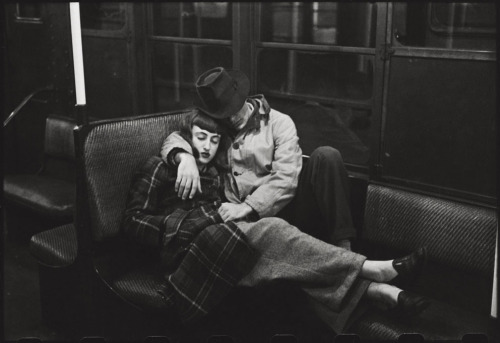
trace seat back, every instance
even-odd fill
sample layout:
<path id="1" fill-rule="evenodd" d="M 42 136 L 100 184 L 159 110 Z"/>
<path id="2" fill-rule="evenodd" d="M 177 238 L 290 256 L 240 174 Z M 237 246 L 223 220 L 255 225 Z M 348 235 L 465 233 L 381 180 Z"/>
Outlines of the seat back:
<path id="1" fill-rule="evenodd" d="M 82 156 L 83 170 L 83 188 L 77 188 L 77 197 L 83 197 L 88 217 L 83 219 L 89 221 L 93 241 L 101 241 L 115 236 L 119 233 L 121 221 L 132 176 L 147 159 L 154 155 L 159 155 L 163 140 L 172 132 L 178 130 L 182 121 L 191 110 L 149 115 L 138 117 L 99 121 L 91 123 L 79 139 L 82 150 L 77 153 Z"/>
<path id="2" fill-rule="evenodd" d="M 75 120 L 71 118 L 59 116 L 48 116 L 46 122 L 44 149 L 45 154 L 52 157 L 70 160 L 74 160 L 75 155 L 74 148 L 74 140 L 73 129 L 75 128 L 76 124 Z"/>
<path id="3" fill-rule="evenodd" d="M 370 184 L 368 187 L 365 211 L 365 223 L 362 237 L 364 242 L 378 247 L 382 254 L 392 254 L 392 256 L 368 256 L 374 258 L 394 258 L 394 252 L 405 253 L 426 245 L 428 252 L 428 261 L 426 270 L 420 279 L 421 283 L 416 287 L 419 292 L 425 287 L 432 297 L 471 307 L 476 310 L 486 311 L 491 304 L 491 290 L 493 277 L 497 223 L 496 210 L 439 198 L 382 185 Z"/>
<path id="4" fill-rule="evenodd" d="M 494 210 L 437 198 L 374 184 L 368 185 L 367 201 L 365 211 L 365 221 L 364 238 L 390 247 L 409 251 L 418 246 L 427 246 L 429 255 L 432 259 L 450 267 L 457 268 L 465 272 L 473 272 L 485 275 L 493 273 L 495 238 L 497 223 L 496 214 Z"/>
<path id="5" fill-rule="evenodd" d="M 76 126 L 76 121 L 72 118 L 60 116 L 49 116 L 46 120 L 45 136 L 44 141 L 44 150 L 43 173 L 54 177 L 74 182 L 74 163 L 75 157 L 74 134 L 73 130 Z"/>

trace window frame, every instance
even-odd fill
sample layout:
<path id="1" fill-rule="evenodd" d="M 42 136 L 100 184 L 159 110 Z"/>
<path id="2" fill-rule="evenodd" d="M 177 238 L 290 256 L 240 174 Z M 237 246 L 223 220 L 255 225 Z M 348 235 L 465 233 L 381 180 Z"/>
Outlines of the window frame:
<path id="1" fill-rule="evenodd" d="M 398 180 L 384 175 L 383 165 L 384 141 L 386 121 L 388 81 L 390 73 L 390 57 L 422 57 L 430 59 L 439 59 L 481 61 L 496 61 L 496 52 L 493 51 L 404 46 L 397 41 L 393 24 L 393 3 L 376 3 L 376 27 L 373 47 L 362 47 L 335 45 L 295 43 L 289 42 L 272 42 L 260 41 L 261 13 L 262 3 L 232 3 L 233 29 L 233 40 L 160 36 L 152 34 L 152 21 L 148 20 L 147 38 L 146 40 L 149 45 L 159 42 L 210 45 L 230 47 L 233 52 L 233 68 L 242 70 L 249 76 L 251 83 L 251 92 L 256 93 L 258 82 L 258 69 L 257 56 L 265 49 L 275 49 L 304 52 L 325 52 L 339 54 L 373 56 L 373 89 L 372 98 L 368 101 L 328 97 L 324 98 L 307 95 L 277 93 L 264 93 L 277 97 L 302 101 L 317 101 L 327 105 L 347 106 L 371 111 L 373 135 L 370 142 L 366 142 L 371 151 L 368 165 L 357 165 L 346 163 L 348 174 L 374 181 L 380 180 L 438 194 L 448 195 L 460 199 L 472 199 L 484 204 L 489 203 L 491 199 L 480 195 L 469 194 L 459 189 L 446 189 L 438 185 L 423 184 L 407 180 Z M 150 88 L 149 95 L 153 94 L 153 82 L 150 74 L 148 84 Z M 152 61 L 152 49 L 148 49 L 148 64 Z M 148 7 L 148 19 L 152 17 L 150 3 Z M 152 72 L 151 65 L 147 72 Z"/>
<path id="2" fill-rule="evenodd" d="M 456 27 L 451 25 L 447 25 L 440 22 L 437 16 L 435 9 L 435 3 L 429 3 L 429 6 L 427 10 L 427 23 L 430 30 L 437 34 L 441 34 L 451 36 L 455 35 L 474 36 L 478 36 L 485 35 L 494 36 L 496 32 L 495 28 L 461 27 Z M 455 5 L 463 6 L 471 3 L 442 3 L 439 5 L 454 5 L 452 10 L 455 10 Z"/>
<path id="3" fill-rule="evenodd" d="M 124 24 L 121 28 L 116 30 L 112 30 L 104 29 L 105 30 L 84 28 L 82 24 L 82 35 L 91 37 L 114 38 L 126 38 L 130 37 L 132 24 L 131 23 L 130 13 L 133 12 L 131 8 L 132 4 L 128 3 L 117 2 L 124 13 Z M 85 5 L 85 3 L 82 4 Z"/>
<path id="4" fill-rule="evenodd" d="M 15 15 L 14 13 L 15 22 L 19 23 L 32 24 L 43 24 L 43 4 L 41 3 L 33 3 L 31 4 L 35 5 L 39 6 L 40 12 L 40 17 L 25 17 L 20 15 L 20 7 L 21 3 L 17 2 L 15 5 Z"/>
<path id="5" fill-rule="evenodd" d="M 256 61 L 260 52 L 266 49 L 277 49 L 286 50 L 290 52 L 298 51 L 315 52 L 327 52 L 337 54 L 343 54 L 357 56 L 361 55 L 366 56 L 372 56 L 374 60 L 374 68 L 373 72 L 375 75 L 375 69 L 377 50 L 377 43 L 375 40 L 375 47 L 361 47 L 337 45 L 296 43 L 290 42 L 274 42 L 260 41 L 261 33 L 262 3 L 257 3 L 254 18 L 255 26 L 253 43 L 255 52 L 255 56 L 254 61 Z M 376 94 L 376 91 L 374 87 L 371 99 L 361 100 L 337 97 L 325 97 L 310 95 L 304 95 L 295 93 L 287 94 L 274 91 L 268 91 L 267 93 L 273 96 L 281 98 L 290 98 L 307 101 L 317 101 L 325 104 L 347 106 L 362 109 L 371 109 L 373 106 L 373 100 Z M 253 74 L 256 86 L 258 82 L 257 64 L 253 66 L 255 70 Z M 378 14 L 379 8 L 376 9 Z M 375 30 L 378 30 L 377 25 Z"/>

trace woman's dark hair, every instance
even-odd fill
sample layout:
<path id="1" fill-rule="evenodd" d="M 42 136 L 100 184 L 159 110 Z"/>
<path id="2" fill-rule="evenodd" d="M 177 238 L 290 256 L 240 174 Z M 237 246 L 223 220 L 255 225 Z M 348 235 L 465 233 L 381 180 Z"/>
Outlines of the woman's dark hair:
<path id="1" fill-rule="evenodd" d="M 225 171 L 229 169 L 227 161 L 227 150 L 230 144 L 229 138 L 227 134 L 227 129 L 224 124 L 197 110 L 195 110 L 187 115 L 181 125 L 180 132 L 181 136 L 190 144 L 195 158 L 198 159 L 199 153 L 194 147 L 192 143 L 192 127 L 195 125 L 212 133 L 216 133 L 221 135 L 221 138 L 218 149 L 215 156 L 209 164 L 214 166 L 220 171 Z"/>

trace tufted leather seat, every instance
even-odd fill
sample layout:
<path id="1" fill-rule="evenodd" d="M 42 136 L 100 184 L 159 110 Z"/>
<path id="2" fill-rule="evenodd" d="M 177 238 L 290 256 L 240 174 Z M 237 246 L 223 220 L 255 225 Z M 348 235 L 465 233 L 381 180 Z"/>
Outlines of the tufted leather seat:
<path id="1" fill-rule="evenodd" d="M 371 259 L 389 259 L 416 249 L 421 246 L 426 246 L 428 253 L 428 264 L 415 284 L 400 286 L 431 298 L 432 303 L 422 314 L 408 322 L 389 313 L 375 310 L 366 311 L 353 325 L 350 330 L 366 338 L 375 339 L 396 339 L 402 334 L 410 331 L 422 334 L 425 339 L 461 339 L 463 335 L 473 332 L 488 333 L 490 324 L 489 317 L 492 290 L 497 222 L 495 210 L 482 207 L 434 197 L 379 184 L 368 185 L 365 213 L 364 243 L 371 248 L 365 252 Z"/>
<path id="2" fill-rule="evenodd" d="M 70 118 L 65 117 L 49 116 L 46 121 L 43 166 L 37 174 L 27 174 L 5 175 L 4 180 L 4 197 L 7 207 L 19 208 L 24 215 L 33 214 L 49 220 L 54 225 L 72 222 L 75 199 L 74 162 L 74 146 L 73 129 L 76 123 Z"/>

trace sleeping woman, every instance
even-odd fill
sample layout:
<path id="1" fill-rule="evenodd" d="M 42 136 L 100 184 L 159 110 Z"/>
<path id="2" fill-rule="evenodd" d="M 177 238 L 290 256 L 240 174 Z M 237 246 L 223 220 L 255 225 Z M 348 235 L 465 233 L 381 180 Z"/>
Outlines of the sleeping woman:
<path id="1" fill-rule="evenodd" d="M 340 333 L 345 329 L 348 320 L 361 298 L 367 298 L 379 303 L 384 307 L 396 310 L 402 315 L 411 316 L 417 315 L 430 304 L 427 299 L 407 292 L 389 283 L 397 277 L 412 277 L 420 271 L 425 260 L 425 249 L 421 249 L 405 257 L 393 260 L 381 261 L 368 260 L 362 255 L 326 243 L 304 233 L 280 218 L 252 218 L 234 223 L 223 221 L 217 210 L 223 199 L 224 178 L 228 170 L 225 158 L 229 140 L 223 126 L 207 115 L 196 112 L 189 116 L 180 132 L 192 146 L 200 174 L 202 192 L 191 199 L 181 200 L 175 191 L 176 165 L 166 163 L 159 157 L 151 157 L 133 179 L 122 224 L 124 233 L 139 243 L 159 250 L 166 282 L 160 293 L 167 304 L 176 308 L 183 321 L 187 322 L 206 314 L 235 286 L 255 287 L 264 285 L 276 280 L 284 280 L 299 286 L 307 295 L 312 308 L 335 332 Z M 213 268 L 207 267 L 207 261 L 221 269 L 222 273 L 210 278 Z M 216 279 L 216 284 L 206 284 Z"/>

